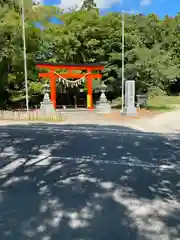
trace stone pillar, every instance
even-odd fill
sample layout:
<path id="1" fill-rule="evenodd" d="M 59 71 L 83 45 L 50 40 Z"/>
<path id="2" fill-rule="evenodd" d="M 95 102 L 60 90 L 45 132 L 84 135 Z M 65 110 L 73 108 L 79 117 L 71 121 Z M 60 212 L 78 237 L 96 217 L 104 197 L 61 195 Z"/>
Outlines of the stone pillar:
<path id="1" fill-rule="evenodd" d="M 136 116 L 137 113 L 135 105 L 135 81 L 133 80 L 127 80 L 125 83 L 125 104 L 124 115 L 129 116 Z"/>

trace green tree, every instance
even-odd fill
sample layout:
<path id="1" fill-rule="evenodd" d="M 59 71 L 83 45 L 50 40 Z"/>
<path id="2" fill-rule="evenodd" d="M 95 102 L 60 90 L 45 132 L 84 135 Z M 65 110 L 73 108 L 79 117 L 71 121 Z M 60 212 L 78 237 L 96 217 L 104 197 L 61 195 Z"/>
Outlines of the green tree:
<path id="1" fill-rule="evenodd" d="M 35 68 L 35 62 L 38 56 L 47 61 L 63 63 L 91 63 L 100 62 L 105 64 L 105 69 L 103 73 L 103 80 L 113 88 L 114 96 L 120 92 L 121 84 L 121 71 L 122 61 L 121 57 L 122 47 L 121 42 L 122 34 L 121 23 L 122 17 L 120 13 L 112 13 L 101 17 L 93 1 L 84 1 L 81 10 L 66 12 L 56 7 L 43 6 L 38 5 L 33 9 L 26 0 L 25 2 L 25 19 L 27 54 L 28 78 L 31 99 L 36 94 L 41 94 L 42 90 L 42 83 L 38 79 L 37 71 Z M 180 79 L 179 69 L 180 45 L 179 38 L 180 40 L 179 32 L 180 18 L 178 13 L 174 19 L 166 16 L 162 20 L 153 14 L 146 16 L 138 14 L 125 14 L 125 79 L 136 79 L 136 84 L 137 92 L 146 92 L 158 88 L 167 93 L 173 81 Z M 0 69 L 1 79 L 0 98 L 4 104 L 6 99 L 23 99 L 25 95 L 24 81 L 23 52 L 21 17 L 20 9 L 18 5 L 19 1 L 4 1 L 0 0 Z M 53 15 L 60 20 L 62 24 L 54 24 L 49 20 Z M 34 25 L 38 22 L 43 28 L 43 30 Z"/>
<path id="2" fill-rule="evenodd" d="M 170 53 L 160 49 L 158 45 L 154 45 L 152 49 L 144 48 L 139 48 L 133 49 L 131 53 L 134 56 L 130 58 L 135 60 L 135 61 L 126 65 L 126 73 L 131 79 L 135 79 L 136 81 L 136 86 L 137 90 L 141 93 L 145 92 L 149 92 L 151 89 L 155 87 L 164 91 L 167 92 L 170 84 L 178 77 L 179 73 L 179 69 L 177 65 L 175 65 L 173 61 Z"/>
<path id="3" fill-rule="evenodd" d="M 81 10 L 90 10 L 96 8 L 96 4 L 94 0 L 83 0 L 83 3 L 81 7 Z"/>

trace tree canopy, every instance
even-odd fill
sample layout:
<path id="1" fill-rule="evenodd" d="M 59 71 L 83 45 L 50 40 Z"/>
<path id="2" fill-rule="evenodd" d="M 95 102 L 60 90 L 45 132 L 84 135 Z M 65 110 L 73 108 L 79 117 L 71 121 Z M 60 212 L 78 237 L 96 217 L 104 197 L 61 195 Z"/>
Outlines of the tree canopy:
<path id="1" fill-rule="evenodd" d="M 105 69 L 103 73 L 103 80 L 112 87 L 115 96 L 117 91 L 120 95 L 121 83 L 121 68 L 122 62 L 121 55 L 122 45 L 121 47 L 122 27 L 121 22 L 122 18 L 121 13 L 110 13 L 105 16 L 101 16 L 93 1 L 84 1 L 81 9 L 65 12 L 61 9 L 54 7 L 37 5 L 36 7 L 26 7 L 25 17 L 28 73 L 29 91 L 30 97 L 37 94 L 41 94 L 42 88 L 42 82 L 39 81 L 34 62 L 38 59 L 45 61 L 61 63 L 91 63 L 100 62 L 105 64 Z M 162 19 L 154 14 L 146 16 L 139 14 L 125 14 L 125 79 L 135 79 L 137 93 L 156 92 L 159 94 L 171 94 L 171 86 L 179 81 L 180 75 L 179 61 L 180 55 L 180 34 L 179 30 L 180 22 L 180 13 L 173 18 L 166 16 Z M 10 0 L 0 1 L 0 72 L 1 76 L 0 89 L 0 101 L 1 107 L 7 105 L 9 100 L 23 99 L 25 95 L 23 59 L 23 49 L 21 19 L 21 14 L 16 5 L 17 1 Z M 52 16 L 56 18 L 61 23 L 56 24 L 51 21 Z"/>
<path id="2" fill-rule="evenodd" d="M 81 5 L 81 10 L 90 10 L 94 8 L 96 8 L 96 4 L 94 0 L 84 0 L 82 6 Z"/>

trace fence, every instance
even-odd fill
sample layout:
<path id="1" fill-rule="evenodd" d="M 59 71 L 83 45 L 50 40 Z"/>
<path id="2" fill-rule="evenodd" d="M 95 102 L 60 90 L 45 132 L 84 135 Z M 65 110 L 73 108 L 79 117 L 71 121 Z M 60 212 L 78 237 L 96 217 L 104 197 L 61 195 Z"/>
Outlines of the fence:
<path id="1" fill-rule="evenodd" d="M 24 120 L 41 121 L 61 121 L 62 119 L 62 114 L 61 116 L 60 112 L 56 112 L 50 115 L 44 115 L 38 110 L 30 110 L 29 112 L 21 110 L 12 111 L 6 110 L 0 110 L 0 120 Z"/>

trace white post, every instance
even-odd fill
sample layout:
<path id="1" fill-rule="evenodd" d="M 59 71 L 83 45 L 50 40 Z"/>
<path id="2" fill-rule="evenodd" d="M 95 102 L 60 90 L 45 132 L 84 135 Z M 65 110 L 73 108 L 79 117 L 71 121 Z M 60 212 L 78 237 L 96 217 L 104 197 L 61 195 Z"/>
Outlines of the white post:
<path id="1" fill-rule="evenodd" d="M 122 75 L 122 100 L 121 98 L 122 102 L 122 106 L 121 110 L 123 114 L 124 110 L 124 11 L 122 11 L 122 73 L 121 71 Z"/>
<path id="2" fill-rule="evenodd" d="M 27 72 L 27 62 L 26 47 L 25 29 L 25 22 L 24 7 L 24 0 L 21 0 L 21 4 L 22 16 L 21 14 L 22 20 L 22 34 L 23 42 L 24 58 L 24 73 L 25 83 L 26 99 L 26 109 L 28 113 L 29 110 L 29 103 L 28 88 Z"/>

